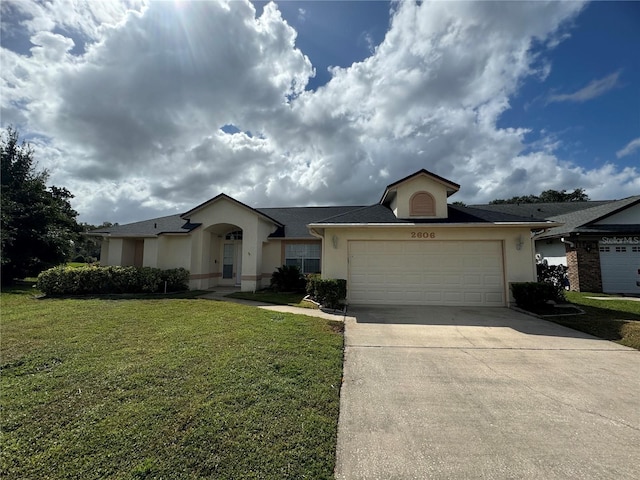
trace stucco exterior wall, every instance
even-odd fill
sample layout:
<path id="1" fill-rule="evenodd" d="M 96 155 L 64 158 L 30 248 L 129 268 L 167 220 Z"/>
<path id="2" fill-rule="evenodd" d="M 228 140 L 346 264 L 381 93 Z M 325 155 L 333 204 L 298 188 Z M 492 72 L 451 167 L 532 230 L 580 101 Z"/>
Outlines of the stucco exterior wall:
<path id="1" fill-rule="evenodd" d="M 269 285 L 272 273 L 279 267 L 281 267 L 284 261 L 282 254 L 283 242 L 279 240 L 271 240 L 263 244 L 262 259 L 262 284 L 264 288 Z"/>
<path id="2" fill-rule="evenodd" d="M 108 242 L 108 261 L 107 265 L 114 265 L 112 266 L 122 265 L 122 259 L 123 239 L 119 238 L 111 238 Z"/>
<path id="3" fill-rule="evenodd" d="M 158 260 L 158 238 L 145 238 L 144 243 L 143 266 L 156 268 Z"/>
<path id="4" fill-rule="evenodd" d="M 135 253 L 136 239 L 125 238 L 122 242 L 122 249 L 121 266 L 133 266 L 135 259 Z"/>
<path id="5" fill-rule="evenodd" d="M 518 227 L 477 228 L 467 227 L 435 227 L 421 226 L 397 227 L 391 227 L 350 228 L 326 228 L 324 233 L 322 271 L 323 278 L 339 278 L 348 279 L 348 243 L 352 240 L 397 240 L 421 242 L 427 242 L 431 240 L 445 241 L 486 240 L 501 240 L 503 244 L 503 253 L 506 296 L 509 299 L 508 284 L 514 282 L 536 281 L 533 242 L 528 228 Z M 332 240 L 333 236 L 338 237 L 335 247 Z M 420 238 L 411 235 L 418 232 L 422 234 Z M 423 238 L 426 231 L 429 235 L 427 239 Z"/>
<path id="6" fill-rule="evenodd" d="M 398 186 L 396 191 L 395 208 L 396 216 L 400 218 L 410 218 L 410 200 L 413 194 L 420 191 L 424 191 L 428 192 L 434 197 L 436 210 L 436 214 L 434 218 L 446 218 L 448 213 L 447 210 L 447 190 L 444 185 L 425 176 L 419 176 L 409 180 L 405 183 Z"/>
<path id="7" fill-rule="evenodd" d="M 223 234 L 224 228 L 230 229 L 236 227 L 242 231 L 242 258 L 241 285 L 243 291 L 254 291 L 262 286 L 262 268 L 263 242 L 267 241 L 267 236 L 275 230 L 275 225 L 249 209 L 226 198 L 222 198 L 205 206 L 190 215 L 191 222 L 203 224 L 196 230 L 191 233 L 192 242 L 191 246 L 190 263 L 192 280 L 190 288 L 207 288 L 211 283 L 211 235 L 207 232 L 218 231 Z"/>
<path id="8" fill-rule="evenodd" d="M 100 264 L 101 266 L 111 265 L 111 263 L 109 263 L 109 251 L 110 243 L 109 238 L 103 238 L 101 242 L 100 260 L 99 258 Z"/>
<path id="9" fill-rule="evenodd" d="M 162 269 L 179 268 L 183 268 L 190 269 L 190 254 L 191 240 L 189 236 L 160 236 L 157 241 L 157 267 Z"/>

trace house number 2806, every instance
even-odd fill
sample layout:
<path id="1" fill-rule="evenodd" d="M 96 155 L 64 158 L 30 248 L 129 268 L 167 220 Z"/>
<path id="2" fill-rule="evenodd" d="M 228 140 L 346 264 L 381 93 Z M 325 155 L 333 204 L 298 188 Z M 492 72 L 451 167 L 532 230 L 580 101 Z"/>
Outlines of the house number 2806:
<path id="1" fill-rule="evenodd" d="M 433 232 L 418 232 L 412 231 L 411 234 L 411 238 L 424 239 L 434 239 L 435 237 L 435 233 Z"/>

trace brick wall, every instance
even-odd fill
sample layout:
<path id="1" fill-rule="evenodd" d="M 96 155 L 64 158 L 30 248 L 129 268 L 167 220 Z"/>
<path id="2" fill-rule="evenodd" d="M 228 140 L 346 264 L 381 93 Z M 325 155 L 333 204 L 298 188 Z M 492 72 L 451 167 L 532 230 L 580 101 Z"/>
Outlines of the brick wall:
<path id="1" fill-rule="evenodd" d="M 578 240 L 572 237 L 571 241 L 576 245 L 570 248 L 569 244 L 565 244 L 570 288 L 572 291 L 593 292 L 602 292 L 602 287 L 600 263 L 600 259 L 597 239 L 591 240 Z"/>

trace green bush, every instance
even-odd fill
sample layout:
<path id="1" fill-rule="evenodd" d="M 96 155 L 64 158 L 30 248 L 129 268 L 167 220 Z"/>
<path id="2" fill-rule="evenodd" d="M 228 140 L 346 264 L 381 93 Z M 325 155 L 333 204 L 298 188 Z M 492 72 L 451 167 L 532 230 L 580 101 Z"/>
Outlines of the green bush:
<path id="1" fill-rule="evenodd" d="M 278 267 L 276 271 L 272 275 L 270 285 L 275 291 L 284 292 L 303 292 L 305 289 L 305 278 L 302 274 L 298 266 L 292 265 L 283 265 L 282 267 Z"/>
<path id="2" fill-rule="evenodd" d="M 321 279 L 319 275 L 309 275 L 307 278 L 307 292 L 315 301 L 328 308 L 339 308 L 341 304 L 346 298 L 347 293 L 346 286 L 347 282 L 343 279 Z"/>
<path id="3" fill-rule="evenodd" d="M 556 291 L 554 301 L 561 302 L 565 300 L 565 287 L 569 287 L 569 283 L 567 275 L 567 267 L 562 265 L 551 266 L 544 264 L 537 264 L 537 276 L 538 282 L 550 283 L 554 285 Z"/>
<path id="4" fill-rule="evenodd" d="M 544 306 L 547 302 L 557 300 L 557 287 L 551 283 L 543 282 L 520 282 L 516 283 L 512 283 L 511 286 L 512 293 L 517 305 L 522 308 L 527 309 L 535 308 Z"/>
<path id="5" fill-rule="evenodd" d="M 48 295 L 75 295 L 121 293 L 155 293 L 164 291 L 165 281 L 167 282 L 167 291 L 179 291 L 188 289 L 189 271 L 183 268 L 164 270 L 147 267 L 140 268 L 131 266 L 110 266 L 102 267 L 93 265 L 77 268 L 65 267 L 61 266 L 46 270 L 39 275 L 37 281 L 37 289 Z"/>

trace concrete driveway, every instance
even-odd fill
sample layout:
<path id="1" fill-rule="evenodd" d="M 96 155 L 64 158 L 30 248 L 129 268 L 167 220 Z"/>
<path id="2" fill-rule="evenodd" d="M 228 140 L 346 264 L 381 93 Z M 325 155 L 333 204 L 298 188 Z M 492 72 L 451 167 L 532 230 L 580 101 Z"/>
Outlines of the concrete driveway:
<path id="1" fill-rule="evenodd" d="M 640 479 L 640 352 L 507 309 L 493 308 L 405 307 L 352 308 L 349 314 L 356 318 L 346 320 L 344 381 L 341 393 L 336 472 L 337 479 L 470 479 L 474 478 L 579 479 Z"/>

